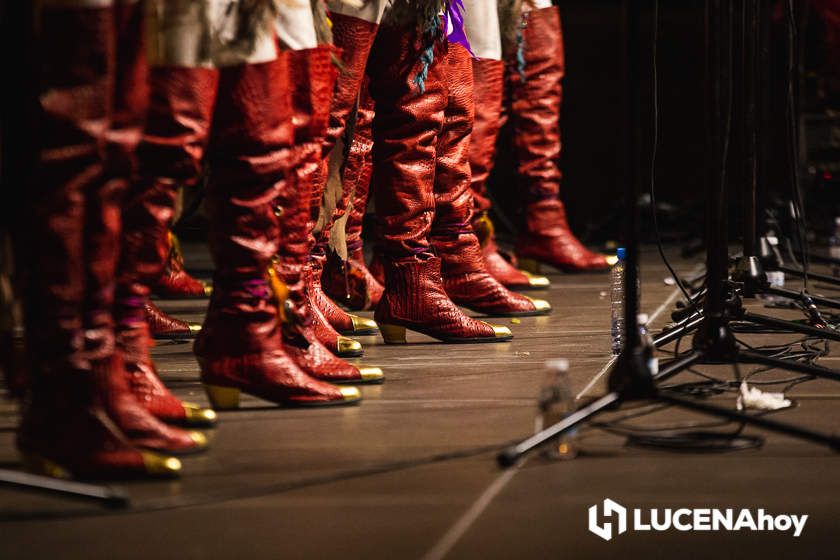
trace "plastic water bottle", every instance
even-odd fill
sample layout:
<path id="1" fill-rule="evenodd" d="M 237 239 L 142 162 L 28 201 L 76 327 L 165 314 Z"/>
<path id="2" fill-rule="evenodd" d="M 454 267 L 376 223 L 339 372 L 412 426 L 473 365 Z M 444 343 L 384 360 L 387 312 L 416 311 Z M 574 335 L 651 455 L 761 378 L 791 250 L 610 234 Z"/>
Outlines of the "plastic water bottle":
<path id="1" fill-rule="evenodd" d="M 832 258 L 836 259 L 840 259 L 840 217 L 835 217 L 835 231 L 829 241 L 829 253 Z M 840 277 L 840 264 L 833 264 L 831 268 L 833 276 Z"/>
<path id="2" fill-rule="evenodd" d="M 626 249 L 622 247 L 617 249 L 617 261 L 613 266 L 611 274 L 611 329 L 612 351 L 614 355 L 620 354 L 623 344 L 624 322 L 624 282 Z"/>
<path id="3" fill-rule="evenodd" d="M 546 370 L 544 382 L 538 397 L 538 409 L 535 422 L 535 431 L 538 432 L 555 424 L 576 410 L 575 401 L 569 381 L 568 372 L 569 364 L 567 359 L 554 359 L 546 362 Z M 564 460 L 573 459 L 578 455 L 577 429 L 572 429 L 546 444 L 541 451 L 543 458 L 555 460 Z"/>

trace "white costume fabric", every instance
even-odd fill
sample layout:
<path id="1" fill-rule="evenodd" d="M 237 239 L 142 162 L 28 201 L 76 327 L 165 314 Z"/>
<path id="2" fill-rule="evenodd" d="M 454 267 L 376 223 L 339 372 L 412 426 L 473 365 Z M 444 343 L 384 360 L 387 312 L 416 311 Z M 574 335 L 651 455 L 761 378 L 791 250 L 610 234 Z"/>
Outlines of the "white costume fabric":
<path id="1" fill-rule="evenodd" d="M 552 0 L 531 0 L 531 2 L 523 2 L 523 12 L 534 10 L 542 9 L 551 7 L 553 4 Z"/>
<path id="2" fill-rule="evenodd" d="M 469 41 L 471 49 L 477 58 L 497 60 L 502 60 L 502 47 L 498 14 L 497 0 L 464 0 L 464 23 L 466 35 Z"/>
<path id="3" fill-rule="evenodd" d="M 327 0 L 327 4 L 329 11 L 340 14 L 353 17 L 377 24 L 381 23 L 383 15 L 386 9 L 390 4 L 390 0 L 368 0 L 359 2 L 360 6 L 354 5 L 354 3 L 341 0 Z"/>
<path id="4" fill-rule="evenodd" d="M 154 66 L 169 65 L 185 67 L 202 67 L 213 68 L 243 64 L 268 62 L 277 58 L 277 47 L 273 22 L 268 18 L 256 27 L 255 36 L 242 41 L 236 37 L 240 19 L 239 0 L 146 0 L 149 63 Z"/>
<path id="5" fill-rule="evenodd" d="M 312 8 L 309 0 L 288 0 L 281 8 L 275 26 L 277 37 L 282 47 L 291 50 L 301 50 L 315 48 L 318 44 L 315 29 Z"/>

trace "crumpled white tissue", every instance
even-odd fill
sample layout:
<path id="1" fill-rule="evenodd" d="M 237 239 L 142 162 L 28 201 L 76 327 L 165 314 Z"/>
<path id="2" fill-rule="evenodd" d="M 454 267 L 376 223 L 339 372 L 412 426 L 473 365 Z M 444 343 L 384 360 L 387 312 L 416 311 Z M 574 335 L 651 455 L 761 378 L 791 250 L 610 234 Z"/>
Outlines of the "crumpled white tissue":
<path id="1" fill-rule="evenodd" d="M 765 393 L 755 387 L 749 387 L 744 380 L 740 387 L 740 392 L 736 404 L 738 410 L 752 409 L 759 410 L 777 410 L 790 407 L 792 403 L 790 400 L 786 399 L 784 393 Z"/>

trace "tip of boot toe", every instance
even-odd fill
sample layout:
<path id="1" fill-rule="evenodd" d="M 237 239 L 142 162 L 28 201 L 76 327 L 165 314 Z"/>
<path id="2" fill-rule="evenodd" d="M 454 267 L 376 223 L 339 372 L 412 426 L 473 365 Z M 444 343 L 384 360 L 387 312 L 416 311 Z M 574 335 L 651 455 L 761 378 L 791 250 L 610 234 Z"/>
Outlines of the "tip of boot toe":
<path id="1" fill-rule="evenodd" d="M 547 301 L 542 299 L 527 298 L 530 299 L 534 307 L 537 312 L 546 313 L 550 312 L 552 308 L 551 304 Z"/>
<path id="2" fill-rule="evenodd" d="M 371 381 L 380 380 L 384 379 L 384 373 L 380 368 L 376 367 L 358 367 L 362 381 Z"/>
<path id="3" fill-rule="evenodd" d="M 353 327 L 353 331 L 357 333 L 364 332 L 374 332 L 378 330 L 377 323 L 373 320 L 366 318 L 354 315 L 350 315 Z"/>
<path id="4" fill-rule="evenodd" d="M 361 399 L 361 394 L 358 388 L 354 387 L 341 387 L 339 389 L 342 396 L 343 400 L 348 401 L 353 401 Z"/>
<path id="5" fill-rule="evenodd" d="M 362 345 L 357 341 L 347 337 L 339 336 L 337 343 L 338 350 L 340 353 L 353 352 L 358 352 L 362 350 Z"/>
<path id="6" fill-rule="evenodd" d="M 157 476 L 172 477 L 178 476 L 182 467 L 181 461 L 176 458 L 161 455 L 149 452 L 142 452 L 144 466 L 148 474 Z"/>
<path id="7" fill-rule="evenodd" d="M 507 327 L 503 326 L 490 324 L 488 324 L 493 330 L 496 338 L 512 338 L 512 334 L 511 330 Z"/>
<path id="8" fill-rule="evenodd" d="M 527 271 L 522 270 L 523 274 L 528 278 L 528 282 L 529 286 L 539 288 L 544 288 L 550 286 L 550 280 L 545 276 L 535 275 Z"/>
<path id="9" fill-rule="evenodd" d="M 182 403 L 184 410 L 187 422 L 193 424 L 214 425 L 217 420 L 217 415 L 214 410 L 207 408 L 203 408 L 196 404 L 184 402 L 186 403 Z"/>
<path id="10" fill-rule="evenodd" d="M 208 442 L 207 438 L 202 432 L 194 431 L 189 432 L 189 436 L 195 445 L 196 448 L 205 448 Z"/>

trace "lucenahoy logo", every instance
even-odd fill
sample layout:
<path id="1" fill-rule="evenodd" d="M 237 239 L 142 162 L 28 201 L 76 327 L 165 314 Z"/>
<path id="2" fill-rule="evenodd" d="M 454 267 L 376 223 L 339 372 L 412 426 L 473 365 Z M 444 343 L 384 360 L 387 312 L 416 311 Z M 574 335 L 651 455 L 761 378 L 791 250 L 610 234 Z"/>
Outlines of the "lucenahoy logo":
<path id="1" fill-rule="evenodd" d="M 605 499 L 600 509 L 597 504 L 590 507 L 588 511 L 588 519 L 589 531 L 607 541 L 629 530 L 638 531 L 666 531 L 672 529 L 679 531 L 762 531 L 791 532 L 794 537 L 799 537 L 803 532 L 808 516 L 788 514 L 772 515 L 761 509 L 756 510 L 727 508 L 723 509 L 695 508 L 662 509 L 658 508 L 647 509 L 635 508 L 631 510 L 610 499 Z M 599 523 L 600 516 L 606 520 Z"/>

